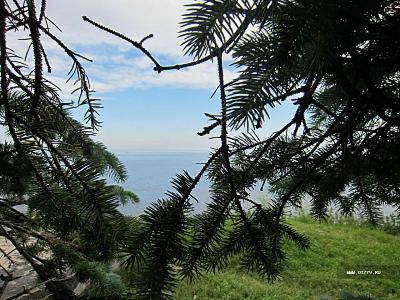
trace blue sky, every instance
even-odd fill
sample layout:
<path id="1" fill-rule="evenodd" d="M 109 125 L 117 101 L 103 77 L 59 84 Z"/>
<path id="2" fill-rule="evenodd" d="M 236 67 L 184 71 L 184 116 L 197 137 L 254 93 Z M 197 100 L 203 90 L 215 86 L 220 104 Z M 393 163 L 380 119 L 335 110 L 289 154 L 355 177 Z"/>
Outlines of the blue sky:
<path id="1" fill-rule="evenodd" d="M 184 57 L 179 45 L 178 33 L 180 17 L 184 10 L 183 4 L 192 2 L 188 0 L 149 0 L 145 1 L 133 0 L 87 0 L 83 1 L 75 0 L 66 1 L 60 0 L 48 1 L 48 15 L 64 32 L 52 31 L 74 50 L 92 59 L 94 63 L 85 63 L 86 70 L 91 82 L 92 88 L 98 91 L 97 96 L 101 97 L 104 108 L 99 111 L 102 124 L 97 139 L 105 143 L 111 150 L 121 153 L 152 151 L 207 151 L 210 146 L 217 146 L 218 142 L 207 137 L 199 137 L 196 133 L 208 124 L 203 112 L 218 113 L 219 107 L 218 97 L 209 99 L 217 85 L 216 65 L 209 63 L 189 69 L 158 74 L 152 70 L 153 66 L 149 60 L 127 43 L 99 30 L 84 22 L 81 17 L 85 15 L 99 22 L 109 26 L 135 39 L 139 40 L 150 33 L 154 33 L 154 38 L 146 41 L 145 46 L 165 65 L 188 61 L 191 57 Z M 65 84 L 65 79 L 71 63 L 54 43 L 49 42 L 44 44 L 54 71 L 46 76 L 63 89 L 61 96 L 66 100 L 75 100 L 69 93 L 74 87 Z M 286 104 L 271 112 L 272 119 L 267 122 L 265 129 L 259 131 L 260 135 L 266 135 L 278 129 L 280 124 L 288 119 L 293 111 L 292 105 Z M 235 71 L 231 68 L 226 68 L 226 81 L 235 77 Z M 24 49 L 23 42 L 13 42 L 13 48 Z"/>

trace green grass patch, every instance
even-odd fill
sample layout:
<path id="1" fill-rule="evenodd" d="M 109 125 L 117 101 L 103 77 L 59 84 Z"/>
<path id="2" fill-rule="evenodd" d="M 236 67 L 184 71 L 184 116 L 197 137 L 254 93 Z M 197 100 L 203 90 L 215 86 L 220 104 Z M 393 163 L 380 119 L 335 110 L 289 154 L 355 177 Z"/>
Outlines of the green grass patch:
<path id="1" fill-rule="evenodd" d="M 287 265 L 279 279 L 271 283 L 254 273 L 249 273 L 241 269 L 239 261 L 234 259 L 227 270 L 214 274 L 206 274 L 199 280 L 191 284 L 181 282 L 173 298 L 178 300 L 210 299 L 225 299 L 229 300 L 242 299 L 296 300 L 305 299 L 340 299 L 339 295 L 342 290 L 349 291 L 355 295 L 367 295 L 379 299 L 400 299 L 400 274 L 395 274 L 400 264 L 397 260 L 400 256 L 400 235 L 393 235 L 381 230 L 373 229 L 366 226 L 344 224 L 340 223 L 320 223 L 308 217 L 302 217 L 297 219 L 292 219 L 288 222 L 299 232 L 305 234 L 310 238 L 311 244 L 310 248 L 305 251 L 298 250 L 295 245 L 288 243 L 286 247 L 287 257 Z M 382 268 L 382 275 L 368 276 L 345 276 L 346 268 L 360 268 L 367 265 Z"/>

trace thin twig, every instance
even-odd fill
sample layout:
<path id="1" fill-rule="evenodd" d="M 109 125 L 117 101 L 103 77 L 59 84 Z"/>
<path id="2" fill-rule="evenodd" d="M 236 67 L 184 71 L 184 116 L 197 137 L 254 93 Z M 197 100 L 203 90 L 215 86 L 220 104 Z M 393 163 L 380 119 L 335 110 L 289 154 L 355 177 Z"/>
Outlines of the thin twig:
<path id="1" fill-rule="evenodd" d="M 248 13 L 241 24 L 234 33 L 221 47 L 217 48 L 211 53 L 203 58 L 192 62 L 182 64 L 178 64 L 169 66 L 162 66 L 154 56 L 142 45 L 143 41 L 152 35 L 150 35 L 144 38 L 139 42 L 135 41 L 128 37 L 116 31 L 98 23 L 90 19 L 86 16 L 82 17 L 84 21 L 88 22 L 94 26 L 109 33 L 118 37 L 126 41 L 131 44 L 138 49 L 150 59 L 155 65 L 154 70 L 160 73 L 167 70 L 179 70 L 185 68 L 194 66 L 205 62 L 217 57 L 219 53 L 225 51 L 236 41 L 238 37 L 244 33 L 250 24 L 253 17 L 252 13 Z"/>

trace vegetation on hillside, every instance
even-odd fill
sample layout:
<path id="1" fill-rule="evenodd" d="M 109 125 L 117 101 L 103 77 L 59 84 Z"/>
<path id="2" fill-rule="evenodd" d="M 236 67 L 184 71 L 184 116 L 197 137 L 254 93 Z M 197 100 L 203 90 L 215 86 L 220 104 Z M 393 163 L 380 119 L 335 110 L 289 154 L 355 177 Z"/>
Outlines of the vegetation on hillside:
<path id="1" fill-rule="evenodd" d="M 239 260 L 236 256 L 225 270 L 215 273 L 204 273 L 202 278 L 193 284 L 182 281 L 178 286 L 174 299 L 188 300 L 215 299 L 221 300 L 248 299 L 254 300 L 261 299 L 314 300 L 353 299 L 398 299 L 400 294 L 399 271 L 395 259 L 400 255 L 398 246 L 400 235 L 393 236 L 381 230 L 374 229 L 366 224 L 360 224 L 356 219 L 346 218 L 332 219 L 328 222 L 319 222 L 309 216 L 303 215 L 288 221 L 294 228 L 310 238 L 310 248 L 306 251 L 299 250 L 291 243 L 286 243 L 284 247 L 288 254 L 286 267 L 276 281 L 270 282 L 253 272 L 248 273 L 241 265 Z M 381 270 L 383 274 L 374 276 L 367 275 L 358 277 L 345 274 L 346 268 L 355 269 L 366 269 L 372 266 Z M 350 298 L 348 294 L 358 296 L 362 295 L 366 298 Z"/>

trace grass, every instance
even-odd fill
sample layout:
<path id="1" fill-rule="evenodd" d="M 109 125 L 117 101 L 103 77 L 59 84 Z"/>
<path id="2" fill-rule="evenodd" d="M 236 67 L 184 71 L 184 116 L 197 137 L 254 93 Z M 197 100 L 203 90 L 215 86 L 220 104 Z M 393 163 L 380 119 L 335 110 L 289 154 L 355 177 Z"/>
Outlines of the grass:
<path id="1" fill-rule="evenodd" d="M 281 278 L 270 284 L 255 273 L 248 273 L 241 269 L 239 259 L 233 260 L 229 268 L 223 272 L 212 274 L 204 274 L 203 278 L 190 285 L 184 282 L 180 284 L 174 296 L 175 300 L 214 299 L 222 300 L 249 299 L 253 300 L 262 299 L 276 300 L 329 299 L 339 299 L 340 292 L 344 290 L 356 295 L 366 295 L 379 299 L 400 299 L 400 274 L 393 274 L 400 265 L 397 261 L 400 256 L 400 235 L 390 234 L 382 230 L 372 229 L 366 226 L 337 223 L 321 223 L 305 216 L 295 219 L 291 219 L 289 223 L 300 232 L 305 234 L 310 238 L 311 246 L 307 251 L 301 251 L 292 244 L 287 244 L 287 266 L 281 274 Z M 345 276 L 346 267 L 357 266 L 377 266 L 388 267 L 392 269 L 383 269 L 382 275 L 372 276 Z M 385 270 L 391 274 L 385 275 Z"/>

